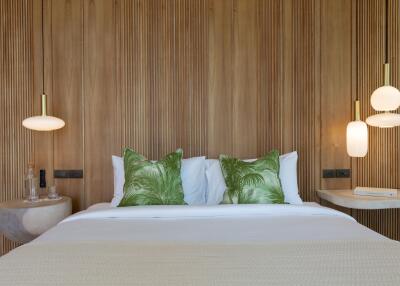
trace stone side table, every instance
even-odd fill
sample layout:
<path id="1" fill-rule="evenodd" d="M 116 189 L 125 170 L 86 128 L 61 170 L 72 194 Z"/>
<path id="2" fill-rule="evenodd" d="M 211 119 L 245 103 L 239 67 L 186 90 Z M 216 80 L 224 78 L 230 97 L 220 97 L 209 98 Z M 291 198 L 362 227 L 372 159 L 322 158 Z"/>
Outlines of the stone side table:
<path id="1" fill-rule="evenodd" d="M 71 214 L 72 209 L 71 200 L 70 198 L 65 196 L 57 200 L 50 200 L 46 198 L 41 198 L 39 202 L 32 203 L 21 200 L 16 200 L 0 203 L 0 233 L 2 233 L 10 240 L 21 243 L 27 243 L 43 233 Z"/>

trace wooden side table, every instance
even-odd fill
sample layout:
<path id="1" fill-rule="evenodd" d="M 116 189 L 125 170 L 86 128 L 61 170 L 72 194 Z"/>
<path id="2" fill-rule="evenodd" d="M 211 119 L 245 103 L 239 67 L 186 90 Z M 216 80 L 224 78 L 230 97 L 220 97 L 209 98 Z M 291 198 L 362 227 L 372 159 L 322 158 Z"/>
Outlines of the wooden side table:
<path id="1" fill-rule="evenodd" d="M 366 196 L 354 195 L 352 190 L 318 190 L 317 193 L 320 198 L 333 204 L 344 207 L 352 209 L 370 209 L 368 210 L 377 209 L 381 209 L 400 208 L 400 196 L 394 197 L 395 198 L 387 197 L 382 197 Z"/>
<path id="2" fill-rule="evenodd" d="M 21 243 L 27 243 L 40 235 L 68 216 L 72 214 L 72 208 L 71 199 L 68 197 L 61 197 L 61 199 L 55 200 L 50 200 L 46 198 L 41 198 L 39 202 L 32 203 L 21 200 L 16 200 L 0 203 L 0 233 L 2 233 L 10 240 Z"/>

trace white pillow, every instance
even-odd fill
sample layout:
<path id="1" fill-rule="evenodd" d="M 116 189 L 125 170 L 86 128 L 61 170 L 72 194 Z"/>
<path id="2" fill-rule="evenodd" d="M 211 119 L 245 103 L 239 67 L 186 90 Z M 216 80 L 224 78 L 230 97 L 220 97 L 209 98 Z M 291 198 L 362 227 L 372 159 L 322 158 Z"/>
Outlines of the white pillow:
<path id="1" fill-rule="evenodd" d="M 204 156 L 202 157 L 194 157 L 182 160 L 181 173 L 182 185 L 184 193 L 184 201 L 189 205 L 204 205 L 207 187 L 207 183 L 205 173 L 206 164 L 206 160 Z"/>
<path id="2" fill-rule="evenodd" d="M 303 203 L 299 195 L 297 176 L 297 167 L 298 155 L 296 151 L 290 153 L 284 154 L 280 156 L 280 166 L 279 175 L 285 199 L 283 200 L 287 203 L 292 204 L 301 204 Z"/>
<path id="3" fill-rule="evenodd" d="M 124 175 L 124 165 L 123 158 L 118 156 L 112 156 L 112 161 L 114 177 L 114 196 L 111 202 L 111 206 L 114 207 L 118 206 L 123 197 L 123 189 L 125 180 Z"/>
<path id="4" fill-rule="evenodd" d="M 182 185 L 184 193 L 184 200 L 189 205 L 200 205 L 205 204 L 205 200 L 207 183 L 205 175 L 205 166 L 206 162 L 205 157 L 192 157 L 194 158 L 183 159 L 182 162 L 181 173 Z M 111 202 L 111 206 L 114 207 L 118 206 L 123 197 L 124 177 L 124 163 L 122 157 L 112 156 L 113 169 L 114 173 L 114 196 Z"/>
<path id="5" fill-rule="evenodd" d="M 224 193 L 226 189 L 226 185 L 223 176 L 219 161 L 215 159 L 206 159 L 206 176 L 207 180 L 206 203 L 208 205 L 217 205 L 222 202 Z"/>
<path id="6" fill-rule="evenodd" d="M 298 156 L 296 151 L 279 156 L 280 158 L 280 169 L 279 174 L 285 199 L 283 200 L 287 203 L 292 204 L 303 204 L 298 192 L 297 175 L 297 162 Z M 206 195 L 206 205 L 216 205 L 222 202 L 224 193 L 226 189 L 225 181 L 221 169 L 219 160 L 214 159 L 207 159 L 206 164 L 207 190 Z M 248 160 L 244 160 L 250 162 L 257 159 L 250 159 Z"/>

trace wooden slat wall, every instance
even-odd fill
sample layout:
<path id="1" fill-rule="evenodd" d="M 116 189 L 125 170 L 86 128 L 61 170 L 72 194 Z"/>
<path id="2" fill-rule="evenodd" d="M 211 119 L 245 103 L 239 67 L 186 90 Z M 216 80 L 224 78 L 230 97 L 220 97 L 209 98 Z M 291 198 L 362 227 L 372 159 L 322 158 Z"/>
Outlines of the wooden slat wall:
<path id="1" fill-rule="evenodd" d="M 315 103 L 320 101 L 317 97 L 321 95 L 316 90 L 316 81 L 319 81 L 316 72 L 316 60 L 314 47 L 316 43 L 315 32 L 316 13 L 315 6 L 318 1 L 299 0 L 301 1 L 293 1 L 292 7 L 293 11 L 293 62 L 292 66 L 293 74 L 292 97 L 293 135 L 293 150 L 297 150 L 299 154 L 298 175 L 299 186 L 301 190 L 302 198 L 307 201 L 311 201 L 315 200 L 315 191 L 318 187 L 318 179 L 315 178 L 316 156 L 319 161 L 319 153 L 316 152 L 319 139 L 316 132 L 319 126 L 318 113 Z"/>
<path id="2" fill-rule="evenodd" d="M 357 95 L 361 102 L 361 113 L 363 118 L 376 113 L 370 105 L 369 98 L 373 91 L 383 84 L 384 43 L 385 1 L 363 0 L 357 0 L 357 7 L 357 54 L 357 72 L 356 81 Z M 389 129 L 369 128 L 369 150 L 367 156 L 354 162 L 357 169 L 353 182 L 353 186 L 358 185 L 362 186 L 400 188 L 400 131 L 398 127 Z M 396 0 L 389 0 L 389 59 L 391 70 L 391 84 L 399 88 L 400 83 L 400 3 Z M 391 238 L 400 240 L 400 229 L 399 224 L 400 210 L 381 210 L 379 211 L 357 211 L 354 216 L 363 224 Z"/>
<path id="3" fill-rule="evenodd" d="M 233 92 L 233 82 L 231 64 L 233 60 L 233 54 L 234 50 L 233 43 L 233 19 L 232 15 L 233 9 L 233 1 L 209 1 L 209 7 L 208 24 L 209 28 L 208 35 L 208 60 L 210 64 L 208 72 L 208 122 L 207 129 L 208 155 L 215 158 L 221 153 L 233 153 L 233 141 L 231 140 L 233 133 L 233 127 L 232 123 L 233 119 L 233 100 L 232 96 Z"/>
<path id="4" fill-rule="evenodd" d="M 32 1 L 28 0 L 22 1 L 5 0 L 0 2 L 0 106 L 0 201 L 4 201 L 17 197 L 23 196 L 23 176 L 28 162 L 33 161 L 33 140 L 32 133 L 24 128 L 21 123 L 23 119 L 33 112 L 33 74 L 34 72 L 31 48 L 33 44 L 32 38 L 33 34 L 33 12 Z M 8 251 L 17 245 L 0 236 L 0 254 Z"/>
<path id="5" fill-rule="evenodd" d="M 124 146 L 132 147 L 154 160 L 179 147 L 183 147 L 185 157 L 203 155 L 215 158 L 221 153 L 247 158 L 257 157 L 276 147 L 283 152 L 299 150 L 299 184 L 302 198 L 307 201 L 316 201 L 315 190 L 319 188 L 340 188 L 361 185 L 399 187 L 399 129 L 384 130 L 370 129 L 370 152 L 365 159 L 351 160 L 345 152 L 345 126 L 352 117 L 352 102 L 357 95 L 361 100 L 363 118 L 372 113 L 369 103 L 369 94 L 381 83 L 382 74 L 380 64 L 383 60 L 383 1 L 361 0 L 198 0 L 44 0 L 45 26 L 45 66 L 42 67 L 41 0 L 5 0 L 0 2 L 1 38 L 1 141 L 0 200 L 22 197 L 22 175 L 29 160 L 34 159 L 36 166 L 47 170 L 49 184 L 56 184 L 60 192 L 73 198 L 75 211 L 95 203 L 111 199 L 113 182 L 111 154 L 120 154 Z M 22 118 L 40 111 L 42 68 L 44 68 L 49 112 L 64 119 L 67 127 L 52 133 L 31 133 L 20 126 Z M 400 239 L 397 211 L 353 212 L 361 222 L 393 238 Z M 399 85 L 399 2 L 391 0 L 390 45 L 393 85 Z M 321 169 L 326 168 L 350 168 L 353 172 L 352 180 L 321 180 Z M 84 180 L 55 180 L 50 176 L 54 169 L 84 169 Z M 7 242 L 0 250 L 4 253 L 13 246 Z"/>
<path id="6" fill-rule="evenodd" d="M 322 0 L 321 7 L 321 35 L 320 39 L 321 47 L 321 69 L 320 73 L 321 95 L 320 109 L 321 117 L 320 123 L 321 123 L 320 133 L 321 139 L 321 169 L 344 168 L 350 168 L 351 160 L 347 154 L 345 137 L 347 124 L 351 118 L 353 106 L 352 97 L 352 67 L 352 5 L 351 1 L 345 0 L 329 1 L 331 0 Z M 326 189 L 345 189 L 350 188 L 351 179 L 336 179 L 322 179 L 321 188 Z M 342 15 L 342 17 L 337 17 L 337 15 Z"/>
<path id="7" fill-rule="evenodd" d="M 84 170 L 85 200 L 84 205 L 90 205 L 94 202 L 106 201 L 112 197 L 113 189 L 113 173 L 111 155 L 120 153 L 121 139 L 121 112 L 120 95 L 117 91 L 116 72 L 118 66 L 116 62 L 117 53 L 116 44 L 118 33 L 116 29 L 116 17 L 117 9 L 116 2 L 111 0 L 99 1 L 85 0 L 83 8 L 83 56 L 83 99 L 82 103 L 83 119 Z"/>
<path id="8" fill-rule="evenodd" d="M 207 149 L 207 93 L 208 69 L 207 55 L 208 45 L 207 1 L 119 1 L 120 38 L 118 50 L 120 54 L 118 63 L 120 70 L 121 77 L 118 82 L 118 87 L 121 94 L 122 110 L 122 128 L 123 146 L 130 146 L 141 152 L 150 158 L 158 158 L 179 147 L 183 148 L 186 156 L 205 154 Z"/>
<path id="9" fill-rule="evenodd" d="M 79 0 L 73 0 L 71 1 L 58 1 L 56 6 L 54 1 L 51 7 L 51 17 L 48 17 L 51 22 L 51 46 L 47 46 L 51 56 L 52 67 L 50 76 L 52 85 L 51 96 L 54 103 L 52 107 L 53 112 L 61 118 L 69 118 L 65 127 L 54 133 L 54 169 L 83 169 L 83 123 L 82 95 L 83 73 L 82 69 L 83 63 L 83 52 L 82 48 L 83 38 L 83 2 Z M 65 180 L 67 179 L 56 179 L 55 182 L 59 191 L 72 198 L 75 211 L 84 208 L 84 188 L 83 179 Z"/>
<path id="10" fill-rule="evenodd" d="M 282 37 L 284 30 L 284 22 L 283 15 L 284 3 L 281 1 L 260 1 L 258 11 L 258 19 L 261 29 L 259 37 L 258 76 L 257 81 L 259 93 L 259 98 L 257 104 L 257 135 L 257 154 L 264 154 L 273 148 L 283 150 L 284 146 L 284 140 L 289 141 L 284 134 L 284 130 L 283 126 L 285 117 L 281 115 L 285 112 L 287 115 L 290 111 L 285 108 L 284 81 L 285 74 L 284 72 L 285 68 L 282 64 L 284 57 L 285 47 L 291 51 L 291 45 L 286 45 Z M 269 112 L 271 106 L 274 106 L 274 112 Z M 292 97 L 291 91 L 287 97 Z M 291 146 L 287 149 L 291 150 L 294 146 Z M 267 27 L 275 27 L 273 30 Z"/>
<path id="11" fill-rule="evenodd" d="M 317 118 L 318 111 L 313 107 L 302 112 L 312 102 L 318 102 L 315 90 L 315 62 L 314 50 L 316 39 L 314 33 L 314 20 L 315 4 L 311 1 L 296 2 L 288 11 L 297 22 L 293 23 L 293 36 L 296 46 L 290 46 L 281 38 L 283 26 L 283 2 L 279 1 L 118 1 L 118 38 L 119 82 L 118 86 L 122 105 L 122 146 L 130 146 L 155 159 L 178 147 L 183 147 L 186 157 L 204 154 L 215 158 L 222 152 L 245 158 L 251 158 L 262 155 L 273 148 L 283 149 L 286 144 L 288 151 L 298 148 L 302 155 L 302 171 L 312 166 L 312 173 L 304 171 L 301 175 L 301 184 L 305 199 L 312 200 L 319 180 L 315 179 L 317 156 L 314 151 L 318 143 Z M 296 65 L 292 87 L 286 96 L 296 105 L 284 107 L 283 82 L 286 71 L 281 64 L 283 57 L 283 47 L 296 54 L 288 66 L 291 70 Z M 289 110 L 294 110 L 294 122 L 289 133 L 283 134 L 283 123 Z"/>

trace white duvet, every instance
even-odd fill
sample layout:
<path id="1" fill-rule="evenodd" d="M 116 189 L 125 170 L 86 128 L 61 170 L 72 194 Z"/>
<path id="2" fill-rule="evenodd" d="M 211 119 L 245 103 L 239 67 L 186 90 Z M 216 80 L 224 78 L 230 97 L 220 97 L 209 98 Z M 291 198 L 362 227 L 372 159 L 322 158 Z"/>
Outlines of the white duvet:
<path id="1" fill-rule="evenodd" d="M 114 241 L 171 242 L 217 242 L 232 243 L 278 241 L 358 239 L 364 240 L 377 239 L 384 239 L 384 237 L 359 224 L 350 216 L 332 209 L 326 208 L 314 203 L 308 203 L 301 205 L 229 205 L 207 206 L 153 206 L 114 208 L 109 207 L 109 204 L 99 204 L 66 219 L 57 226 L 38 238 L 34 243 L 39 243 L 51 241 Z"/>
<path id="2" fill-rule="evenodd" d="M 381 285 L 400 285 L 400 245 L 359 224 L 349 215 L 308 202 L 302 205 L 231 205 L 209 206 L 161 206 L 110 208 L 108 204 L 99 204 L 68 218 L 32 242 L 17 249 L 0 259 L 0 285 L 164 285 L 168 286 L 191 285 Z"/>

